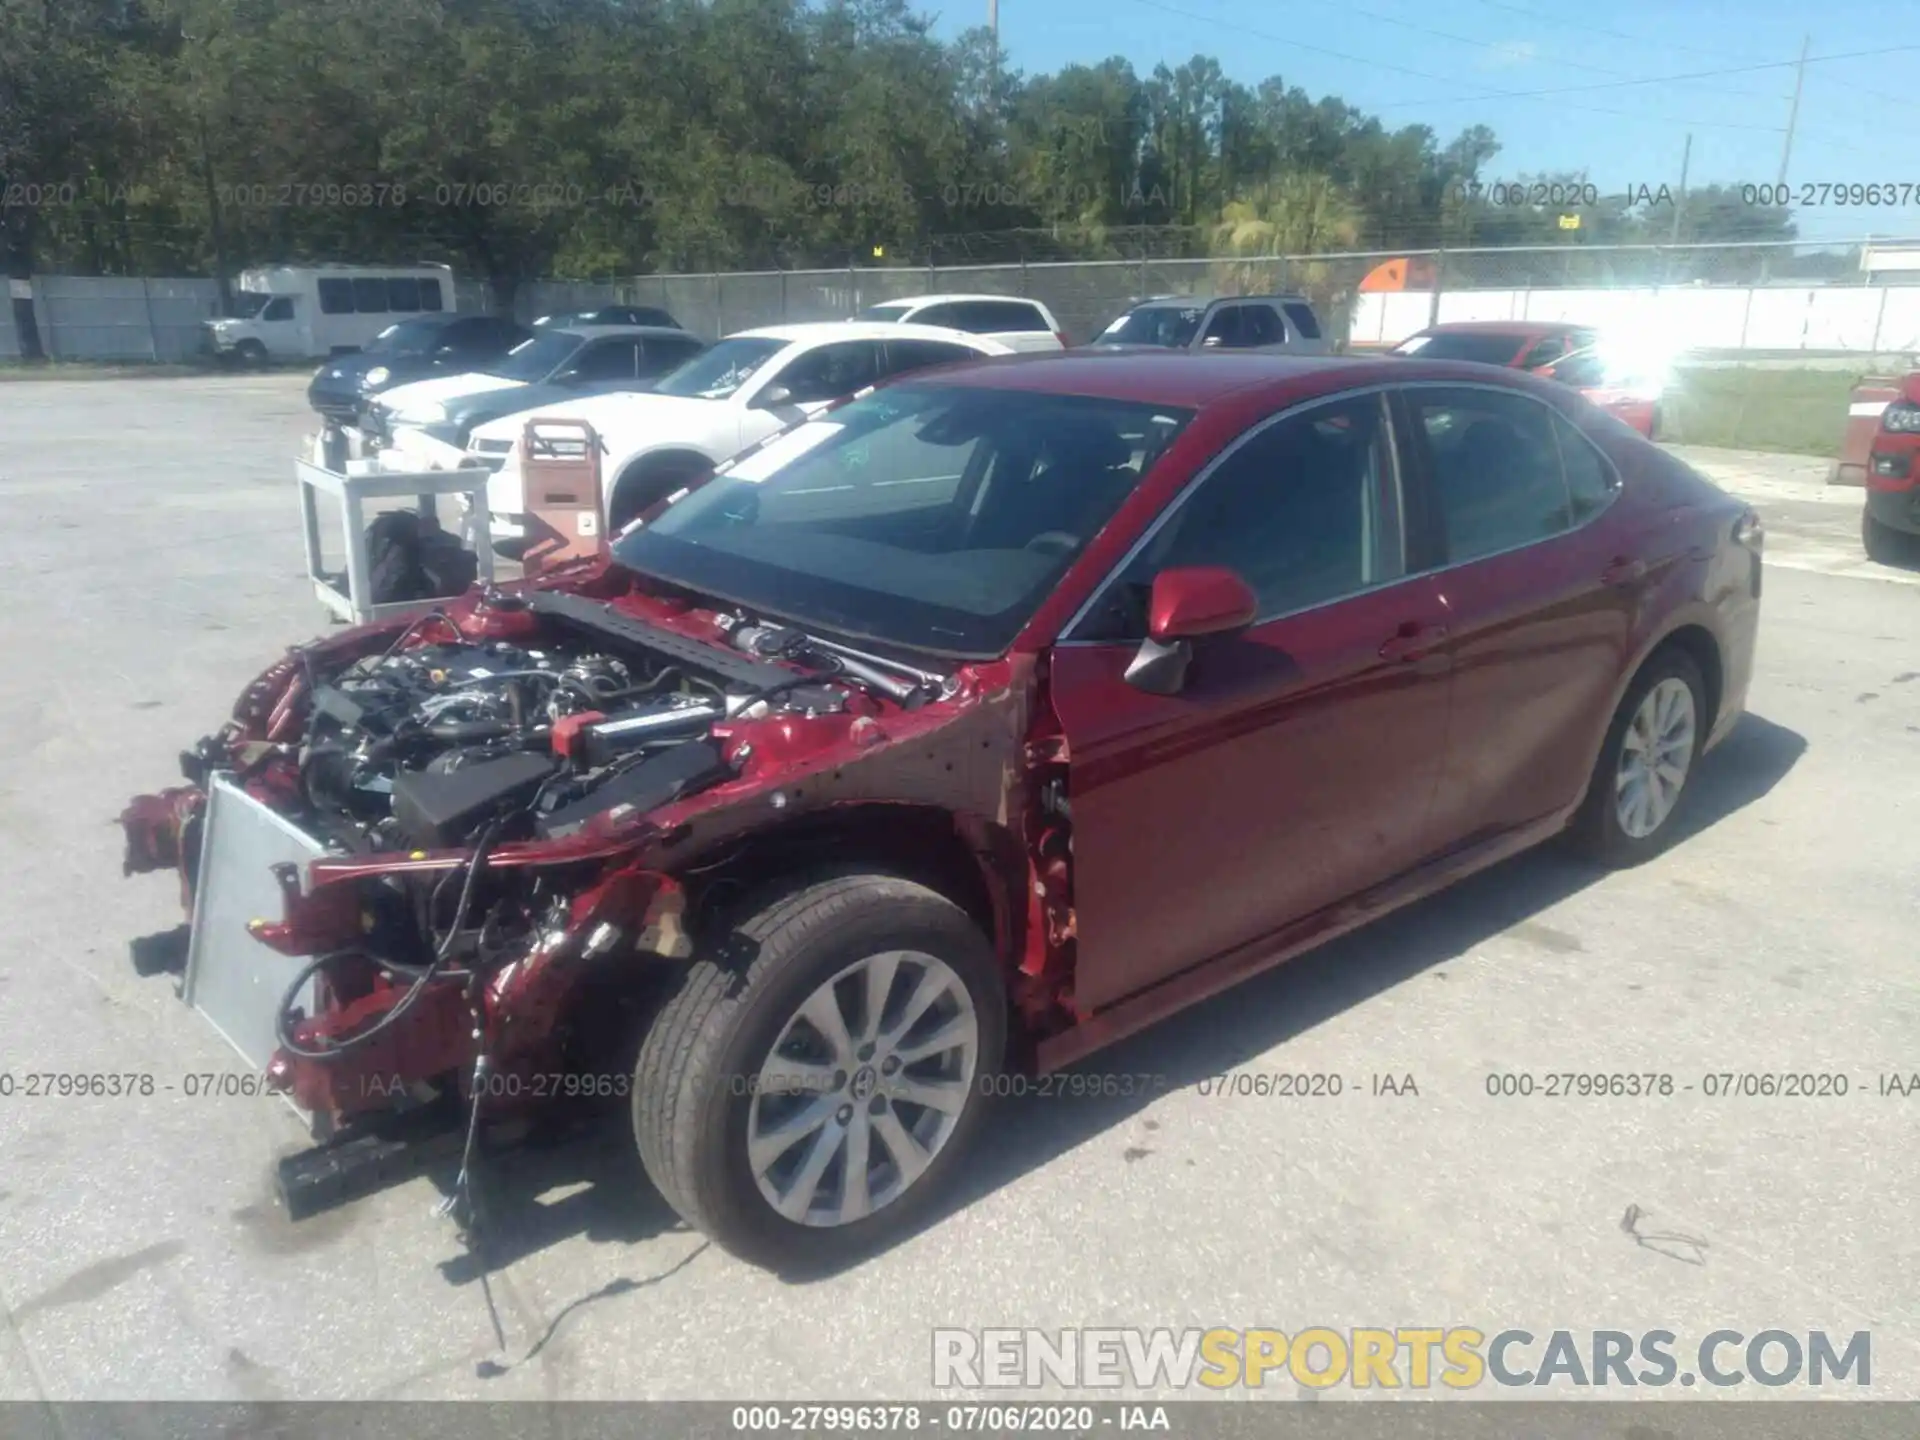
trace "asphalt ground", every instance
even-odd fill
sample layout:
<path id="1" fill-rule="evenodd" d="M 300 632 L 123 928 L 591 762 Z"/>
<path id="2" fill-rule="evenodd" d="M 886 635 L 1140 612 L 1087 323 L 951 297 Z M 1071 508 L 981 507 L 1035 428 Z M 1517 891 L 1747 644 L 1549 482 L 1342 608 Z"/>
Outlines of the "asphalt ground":
<path id="1" fill-rule="evenodd" d="M 1872 1333 L 1872 1398 L 1920 1398 L 1920 1254 L 1912 1197 L 1920 1187 L 1920 1098 L 1882 1094 L 1883 1076 L 1920 1072 L 1918 799 L 1920 795 L 1920 577 L 1869 564 L 1858 553 L 1859 492 L 1826 490 L 1823 463 L 1721 452 L 1692 457 L 1767 514 L 1771 564 L 1749 718 L 1696 777 L 1686 838 L 1653 865 L 1604 877 L 1536 851 L 1182 1015 L 1090 1062 L 1084 1071 L 1149 1077 L 1132 1098 L 1031 1097 L 1004 1105 L 966 1193 L 936 1226 L 868 1264 L 813 1284 L 787 1284 L 705 1247 L 650 1193 L 617 1132 L 519 1155 L 493 1175 L 505 1208 L 489 1283 L 506 1343 L 497 1342 L 479 1274 L 424 1178 L 296 1226 L 275 1209 L 269 1168 L 305 1134 L 277 1100 L 183 1097 L 180 1076 L 237 1070 L 240 1062 L 164 978 L 134 975 L 126 944 L 180 918 L 169 877 L 122 878 L 116 814 L 131 794 L 173 783 L 179 749 L 220 722 L 237 691 L 289 642 L 325 628 L 304 580 L 290 454 L 309 426 L 298 376 L 15 384 L 0 389 L 0 512 L 8 519 L 0 595 L 0 870 L 10 939 L 0 954 L 0 1073 L 148 1073 L 164 1088 L 147 1098 L 0 1098 L 0 1399 L 875 1398 L 930 1395 L 934 1327 L 1451 1326 L 1675 1331 L 1682 1351 L 1712 1330 Z M 1490 1096 L 1489 1075 L 1671 1073 L 1671 1097 L 1552 1099 Z M 1706 1076 L 1746 1072 L 1846 1075 L 1844 1098 L 1708 1097 Z M 1276 1099 L 1224 1074 L 1338 1074 L 1340 1097 Z M 1806 1390 L 1676 1386 L 1659 1395 L 1781 1396 Z M 1262 1393 L 1290 1399 L 1309 1392 L 1276 1375 Z"/>

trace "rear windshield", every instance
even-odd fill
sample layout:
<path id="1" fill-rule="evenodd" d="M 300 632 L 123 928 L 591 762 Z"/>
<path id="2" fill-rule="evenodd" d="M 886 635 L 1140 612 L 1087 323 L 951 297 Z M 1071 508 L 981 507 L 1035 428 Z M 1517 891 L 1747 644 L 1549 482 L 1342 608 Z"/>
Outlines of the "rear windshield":
<path id="1" fill-rule="evenodd" d="M 1520 350 L 1523 338 L 1514 335 L 1465 332 L 1441 332 L 1413 336 L 1394 348 L 1391 353 L 1398 355 L 1418 355 L 1423 359 L 1470 361 L 1498 365 L 1508 365 Z"/>

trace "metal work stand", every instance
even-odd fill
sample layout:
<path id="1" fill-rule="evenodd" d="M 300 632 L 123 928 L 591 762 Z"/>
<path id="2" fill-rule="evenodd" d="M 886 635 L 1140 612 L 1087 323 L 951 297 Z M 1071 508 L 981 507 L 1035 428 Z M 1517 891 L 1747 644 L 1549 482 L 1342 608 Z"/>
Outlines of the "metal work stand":
<path id="1" fill-rule="evenodd" d="M 347 474 L 302 460 L 296 462 L 308 574 L 317 598 L 338 620 L 359 625 L 420 609 L 424 602 L 412 601 L 375 605 L 371 595 L 366 531 L 367 501 L 413 496 L 419 515 L 439 523 L 437 499 L 445 495 L 468 495 L 467 542 L 476 553 L 480 582 L 491 583 L 494 573 L 487 493 L 490 472 L 478 466 L 426 472 Z M 344 533 L 347 570 L 344 594 L 333 576 L 323 569 L 318 504 L 320 494 L 330 495 L 339 507 Z"/>

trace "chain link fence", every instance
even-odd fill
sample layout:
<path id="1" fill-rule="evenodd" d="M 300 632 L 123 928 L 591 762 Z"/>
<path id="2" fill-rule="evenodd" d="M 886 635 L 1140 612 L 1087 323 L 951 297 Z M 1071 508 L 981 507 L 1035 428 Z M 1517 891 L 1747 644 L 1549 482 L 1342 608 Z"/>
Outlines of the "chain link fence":
<path id="1" fill-rule="evenodd" d="M 1011 262 L 985 265 L 851 266 L 844 269 L 645 276 L 594 282 L 545 282 L 521 288 L 514 309 L 523 317 L 614 302 L 661 304 L 693 331 L 711 337 L 755 326 L 846 318 L 873 304 L 930 293 L 978 293 L 1032 297 L 1047 304 L 1074 343 L 1088 341 L 1129 306 L 1148 296 L 1299 292 L 1310 298 L 1336 346 L 1388 345 L 1435 321 L 1490 319 L 1625 321 L 1660 309 L 1674 312 L 1661 328 L 1692 333 L 1700 349 L 1870 353 L 1920 349 L 1920 285 L 1868 274 L 1860 266 L 1862 241 L 1820 243 L 1647 246 L 1552 246 L 1524 248 L 1361 252 L 1303 255 Z"/>
<path id="2" fill-rule="evenodd" d="M 1298 291 L 1311 301 L 1336 349 L 1387 346 L 1435 321 L 1529 319 L 1652 327 L 1702 354 L 1847 356 L 1920 352 L 1920 272 L 1873 276 L 1860 263 L 1867 240 L 1707 245 L 1588 245 L 1177 258 L 1143 239 L 1135 258 L 1066 261 L 1031 259 L 990 264 L 858 265 L 829 269 L 655 275 L 525 283 L 514 293 L 512 309 L 520 319 L 613 303 L 651 304 L 671 311 L 688 330 L 709 339 L 759 326 L 845 319 L 874 304 L 935 292 L 1028 296 L 1047 304 L 1073 343 L 1087 342 L 1136 301 L 1154 295 L 1209 296 Z M 43 347 L 52 358 L 101 361 L 184 360 L 197 353 L 201 322 L 218 312 L 217 285 L 204 279 L 98 279 L 48 275 L 33 281 L 33 304 Z M 457 283 L 459 310 L 493 310 L 495 297 L 485 282 L 465 277 Z M 0 357 L 20 353 L 9 314 L 0 306 Z"/>

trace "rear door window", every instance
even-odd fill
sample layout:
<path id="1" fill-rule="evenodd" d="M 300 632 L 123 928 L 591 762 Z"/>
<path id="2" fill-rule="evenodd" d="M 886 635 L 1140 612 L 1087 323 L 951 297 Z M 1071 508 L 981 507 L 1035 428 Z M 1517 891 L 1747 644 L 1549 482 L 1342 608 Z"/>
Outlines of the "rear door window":
<path id="1" fill-rule="evenodd" d="M 1045 332 L 1048 328 L 1034 305 L 1016 301 L 980 301 L 966 303 L 956 307 L 961 316 L 955 328 L 981 334 Z"/>
<path id="2" fill-rule="evenodd" d="M 1286 301 L 1281 304 L 1287 318 L 1303 339 L 1317 340 L 1323 337 L 1317 318 L 1308 304 L 1298 301 Z"/>
<path id="3" fill-rule="evenodd" d="M 1286 339 L 1285 328 L 1277 312 L 1267 303 L 1252 303 L 1240 307 L 1242 312 L 1242 345 L 1248 348 L 1282 345 Z"/>
<path id="4" fill-rule="evenodd" d="M 1416 444 L 1425 450 L 1434 506 L 1442 525 L 1448 563 L 1457 564 L 1543 541 L 1571 529 L 1574 515 L 1551 410 L 1526 396 L 1488 389 L 1412 386 L 1406 390 Z"/>

